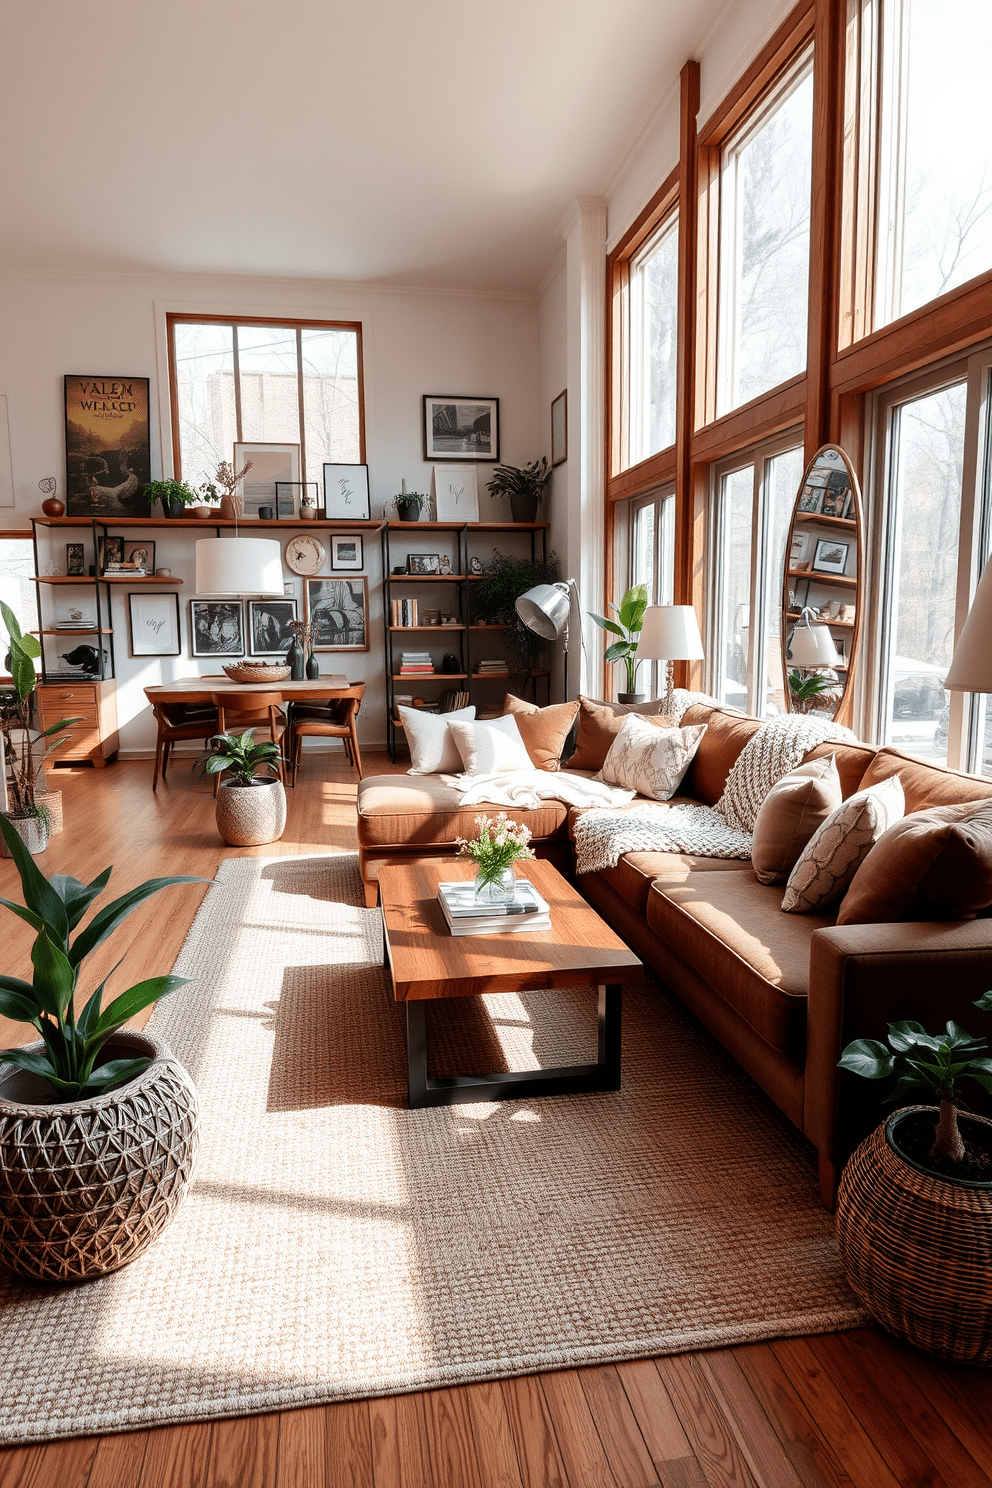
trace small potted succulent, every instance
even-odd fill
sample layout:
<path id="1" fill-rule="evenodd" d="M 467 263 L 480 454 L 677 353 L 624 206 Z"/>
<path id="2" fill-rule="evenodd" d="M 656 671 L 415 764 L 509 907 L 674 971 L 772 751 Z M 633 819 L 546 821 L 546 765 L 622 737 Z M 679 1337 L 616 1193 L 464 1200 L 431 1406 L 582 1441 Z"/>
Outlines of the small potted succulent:
<path id="1" fill-rule="evenodd" d="M 197 504 L 201 499 L 199 492 L 184 481 L 169 479 L 149 482 L 143 489 L 142 494 L 152 504 L 159 500 L 166 516 L 178 519 L 184 515 L 187 507 Z"/>
<path id="2" fill-rule="evenodd" d="M 41 646 L 33 636 L 22 634 L 18 620 L 8 605 L 0 601 L 0 611 L 9 639 L 9 658 L 7 662 L 14 682 L 14 688 L 0 709 L 0 726 L 9 773 L 7 778 L 8 806 L 6 818 L 31 853 L 40 853 L 46 849 L 50 822 L 47 809 L 38 799 L 40 775 L 45 759 L 60 742 L 58 738 L 37 759 L 35 748 L 38 741 L 58 735 L 78 718 L 63 718 L 38 735 L 30 728 L 30 699 L 38 684 L 33 662 L 41 655 Z M 5 834 L 0 847 L 0 855 L 10 857 Z"/>
<path id="3" fill-rule="evenodd" d="M 889 1098 L 894 1102 L 922 1089 L 939 1103 L 898 1109 L 853 1154 L 842 1175 L 837 1208 L 837 1239 L 849 1284 L 863 1303 L 890 1332 L 945 1358 L 974 1364 L 992 1362 L 992 1312 L 988 1304 L 988 1277 L 992 1263 L 992 1120 L 961 1112 L 962 1082 L 969 1081 L 992 1094 L 992 1065 L 986 1040 L 973 1037 L 951 1020 L 942 1034 L 929 1035 L 920 1023 L 906 1020 L 888 1025 L 887 1046 L 876 1039 L 859 1039 L 845 1047 L 838 1067 L 869 1079 L 897 1078 Z M 973 1004 L 983 1012 L 992 1011 L 992 991 L 986 992 Z"/>
<path id="4" fill-rule="evenodd" d="M 612 663 L 622 661 L 626 669 L 627 691 L 618 694 L 620 703 L 627 705 L 644 701 L 645 695 L 635 691 L 638 666 L 637 651 L 640 634 L 648 601 L 646 585 L 642 584 L 633 587 L 624 595 L 619 606 L 609 605 L 617 619 L 613 620 L 589 612 L 591 617 L 603 630 L 620 638 L 608 647 L 605 653 L 605 660 Z"/>
<path id="5" fill-rule="evenodd" d="M 420 520 L 422 510 L 426 507 L 429 500 L 428 496 L 418 492 L 408 492 L 404 489 L 401 493 L 393 497 L 390 504 L 394 507 L 397 513 L 398 520 L 406 522 L 415 522 Z"/>
<path id="6" fill-rule="evenodd" d="M 216 819 L 218 830 L 224 841 L 233 846 L 256 846 L 279 840 L 286 826 L 286 799 L 284 785 L 277 775 L 281 758 L 279 747 L 270 740 L 254 743 L 254 729 L 239 734 L 225 733 L 211 737 L 208 748 L 193 766 L 202 766 L 201 775 L 218 775 L 229 771 L 231 778 L 221 783 L 216 806 Z M 275 779 L 260 778 L 264 772 L 271 772 Z"/>
<path id="7" fill-rule="evenodd" d="M 476 866 L 474 884 L 477 903 L 493 905 L 509 903 L 515 897 L 516 879 L 512 866 L 513 862 L 533 859 L 535 855 L 529 844 L 531 833 L 530 828 L 509 818 L 506 813 L 502 812 L 495 817 L 481 816 L 474 818 L 479 832 L 475 840 L 457 839 L 458 856 L 471 858 Z"/>
<path id="8" fill-rule="evenodd" d="M 0 1015 L 35 1026 L 40 1041 L 0 1052 L 0 1262 L 22 1276 L 49 1281 L 78 1281 L 115 1271 L 141 1253 L 171 1220 L 191 1177 L 197 1147 L 197 1097 L 188 1075 L 159 1038 L 124 1026 L 142 1010 L 183 985 L 187 979 L 169 975 L 146 979 L 102 1005 L 108 976 L 78 1009 L 75 1004 L 81 964 L 135 908 L 166 886 L 207 882 L 189 875 L 152 879 L 134 888 L 93 914 L 85 928 L 70 938 L 110 880 L 110 867 L 88 884 L 62 874 L 45 879 L 9 821 L 0 816 L 0 832 L 20 874 L 24 907 L 4 902 L 37 932 L 32 951 L 33 981 L 0 975 Z"/>
<path id="9" fill-rule="evenodd" d="M 514 467 L 507 465 L 496 465 L 487 487 L 492 497 L 505 496 L 510 498 L 511 514 L 513 522 L 530 523 L 536 521 L 539 503 L 551 479 L 552 473 L 548 466 L 547 457 L 542 458 L 522 467 Z"/>

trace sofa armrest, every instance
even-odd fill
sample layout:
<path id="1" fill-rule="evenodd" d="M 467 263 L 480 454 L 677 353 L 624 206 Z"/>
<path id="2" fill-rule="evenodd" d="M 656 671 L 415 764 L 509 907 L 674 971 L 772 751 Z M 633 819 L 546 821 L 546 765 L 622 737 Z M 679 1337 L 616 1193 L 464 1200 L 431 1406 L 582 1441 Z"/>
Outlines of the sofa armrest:
<path id="1" fill-rule="evenodd" d="M 888 1085 L 865 1080 L 837 1069 L 837 1061 L 848 1041 L 864 1037 L 885 1038 L 888 1023 L 906 1018 L 919 1020 L 931 1032 L 940 1030 L 951 1017 L 976 1034 L 982 1030 L 981 1016 L 971 1004 L 992 984 L 992 918 L 965 921 L 853 925 L 816 930 L 811 937 L 803 1130 L 822 1154 L 840 1163 L 879 1119 Z"/>

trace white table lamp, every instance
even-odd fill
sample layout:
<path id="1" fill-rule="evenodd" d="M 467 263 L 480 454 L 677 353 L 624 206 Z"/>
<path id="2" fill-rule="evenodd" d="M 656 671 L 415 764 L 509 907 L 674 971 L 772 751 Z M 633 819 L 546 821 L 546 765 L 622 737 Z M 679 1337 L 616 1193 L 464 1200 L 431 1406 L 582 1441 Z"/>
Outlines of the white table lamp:
<path id="1" fill-rule="evenodd" d="M 230 538 L 211 538 L 198 540 L 195 545 L 196 567 L 196 590 L 197 594 L 220 595 L 264 594 L 282 596 L 284 592 L 281 543 L 277 540 L 236 537 Z"/>
<path id="2" fill-rule="evenodd" d="M 943 682 L 944 689 L 983 693 L 992 693 L 992 575 L 992 560 L 986 566 L 976 590 L 974 601 L 954 650 L 950 668 Z"/>
<path id="3" fill-rule="evenodd" d="M 663 711 L 671 716 L 674 704 L 673 672 L 672 663 L 677 660 L 699 660 L 705 656 L 694 607 L 690 605 L 662 605 L 648 607 L 645 611 L 636 654 L 638 660 L 664 660 L 666 668 L 666 680 Z"/>

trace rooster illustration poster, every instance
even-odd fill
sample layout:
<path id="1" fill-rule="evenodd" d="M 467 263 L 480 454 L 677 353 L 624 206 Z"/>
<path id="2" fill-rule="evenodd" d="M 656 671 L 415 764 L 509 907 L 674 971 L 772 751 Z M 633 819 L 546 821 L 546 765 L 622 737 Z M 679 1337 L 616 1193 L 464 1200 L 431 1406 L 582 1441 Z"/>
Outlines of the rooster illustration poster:
<path id="1" fill-rule="evenodd" d="M 65 375 L 66 480 L 68 516 L 150 516 L 150 502 L 141 494 L 150 477 L 149 378 Z"/>

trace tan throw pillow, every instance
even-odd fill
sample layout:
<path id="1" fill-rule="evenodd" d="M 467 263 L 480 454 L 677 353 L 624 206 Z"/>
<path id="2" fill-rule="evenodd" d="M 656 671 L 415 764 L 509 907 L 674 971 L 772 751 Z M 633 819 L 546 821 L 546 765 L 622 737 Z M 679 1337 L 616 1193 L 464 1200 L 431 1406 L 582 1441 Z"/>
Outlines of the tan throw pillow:
<path id="1" fill-rule="evenodd" d="M 531 762 L 537 768 L 552 772 L 559 771 L 562 751 L 579 709 L 577 701 L 541 707 L 507 693 L 502 716 L 512 715 L 515 719 Z"/>
<path id="2" fill-rule="evenodd" d="M 532 764 L 521 737 L 515 718 L 507 716 L 481 722 L 449 723 L 449 731 L 459 752 L 465 773 L 472 775 L 485 775 L 532 768 Z"/>
<path id="3" fill-rule="evenodd" d="M 570 770 L 600 770 L 628 712 L 618 711 L 620 705 L 598 702 L 579 695 L 578 734 L 576 747 L 565 767 Z M 669 728 L 673 725 L 668 717 L 656 713 L 647 720 L 653 725 Z M 631 711 L 650 706 L 656 708 L 661 705 L 653 703 L 649 705 L 636 705 Z"/>
<path id="4" fill-rule="evenodd" d="M 639 794 L 661 801 L 668 801 L 680 785 L 705 731 L 705 724 L 680 730 L 676 728 L 658 729 L 650 719 L 628 715 L 623 721 L 596 779 L 636 790 Z"/>
<path id="5" fill-rule="evenodd" d="M 842 803 L 843 795 L 834 755 L 806 762 L 780 779 L 771 789 L 760 806 L 753 829 L 751 858 L 756 878 L 765 885 L 785 881 L 815 832 Z"/>
<path id="6" fill-rule="evenodd" d="M 984 803 L 971 802 L 919 811 L 901 819 L 884 834 L 859 868 L 841 905 L 837 924 L 891 923 L 900 920 L 942 920 L 967 918 L 992 905 L 992 801 Z"/>
<path id="7" fill-rule="evenodd" d="M 461 760 L 454 741 L 449 732 L 449 722 L 475 719 L 475 705 L 442 715 L 427 713 L 422 710 L 399 705 L 397 711 L 403 725 L 411 759 L 409 774 L 453 773 L 461 771 Z"/>
<path id="8" fill-rule="evenodd" d="M 781 906 L 784 912 L 805 913 L 820 910 L 843 895 L 861 864 L 881 836 L 904 814 L 904 795 L 897 777 L 855 793 L 831 814 L 815 833 L 800 857 L 790 875 Z"/>

